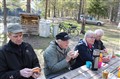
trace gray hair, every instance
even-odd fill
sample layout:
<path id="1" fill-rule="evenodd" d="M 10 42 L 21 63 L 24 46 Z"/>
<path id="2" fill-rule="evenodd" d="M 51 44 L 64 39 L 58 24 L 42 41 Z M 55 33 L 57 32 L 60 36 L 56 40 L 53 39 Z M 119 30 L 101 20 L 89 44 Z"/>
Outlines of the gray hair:
<path id="1" fill-rule="evenodd" d="M 92 31 L 90 30 L 86 32 L 84 36 L 84 39 L 90 36 L 90 35 L 94 35 L 96 34 Z"/>
<path id="2" fill-rule="evenodd" d="M 102 35 L 103 36 L 104 35 L 104 31 L 101 29 L 97 29 L 96 31 L 95 29 L 95 34 Z"/>

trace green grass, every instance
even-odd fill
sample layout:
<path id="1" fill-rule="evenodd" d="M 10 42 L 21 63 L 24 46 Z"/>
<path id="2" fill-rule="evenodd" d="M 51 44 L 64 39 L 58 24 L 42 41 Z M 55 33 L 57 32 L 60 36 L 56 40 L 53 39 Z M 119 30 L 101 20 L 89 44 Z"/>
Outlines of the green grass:
<path id="1" fill-rule="evenodd" d="M 103 26 L 90 25 L 86 24 L 85 27 L 85 31 L 92 30 L 93 31 L 97 29 L 103 29 L 104 31 L 104 35 L 102 39 L 102 40 L 105 45 L 107 49 L 108 47 L 108 51 L 108 52 L 112 52 L 110 51 L 109 50 L 113 50 L 118 51 L 120 50 L 120 29 L 117 29 L 117 26 L 110 24 L 106 24 Z M 79 24 L 75 21 L 65 21 L 67 22 L 63 22 L 69 24 L 69 23 L 73 23 L 72 24 L 77 26 L 79 30 L 80 28 L 81 30 L 81 24 Z M 83 35 L 80 35 L 80 38 L 83 38 Z"/>
<path id="2" fill-rule="evenodd" d="M 119 49 L 120 50 L 119 46 L 120 48 L 120 34 L 119 29 L 116 28 L 115 25 L 107 24 L 104 26 L 100 26 L 90 25 L 86 24 L 85 29 L 85 31 L 91 30 L 94 31 L 96 29 L 103 29 L 105 33 L 102 39 L 106 46 L 106 47 L 110 48 Z M 48 38 L 46 38 L 38 36 L 33 36 L 33 35 L 29 37 L 25 37 L 25 41 L 31 43 L 29 44 L 33 44 L 31 45 L 36 49 L 44 49 L 48 46 L 50 41 L 54 39 L 53 36 L 51 36 Z M 64 21 L 63 23 L 65 26 L 66 27 L 70 26 L 67 24 L 71 23 L 76 26 L 77 26 L 77 27 L 80 31 L 81 27 L 81 22 L 79 25 L 76 21 L 71 20 L 67 21 Z M 2 42 L 4 39 L 2 34 L 0 34 L 0 47 L 2 43 Z M 83 38 L 83 36 L 81 33 L 80 38 Z M 29 41 L 26 39 L 31 39 Z"/>

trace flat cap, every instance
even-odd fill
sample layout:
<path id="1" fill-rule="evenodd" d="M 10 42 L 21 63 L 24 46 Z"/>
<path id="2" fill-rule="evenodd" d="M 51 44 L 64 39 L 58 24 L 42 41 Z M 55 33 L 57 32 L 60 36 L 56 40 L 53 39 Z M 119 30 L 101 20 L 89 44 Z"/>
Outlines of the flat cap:
<path id="1" fill-rule="evenodd" d="M 22 26 L 18 24 L 14 24 L 16 23 L 13 24 L 9 24 L 7 28 L 7 31 L 12 33 L 16 33 L 23 32 Z"/>

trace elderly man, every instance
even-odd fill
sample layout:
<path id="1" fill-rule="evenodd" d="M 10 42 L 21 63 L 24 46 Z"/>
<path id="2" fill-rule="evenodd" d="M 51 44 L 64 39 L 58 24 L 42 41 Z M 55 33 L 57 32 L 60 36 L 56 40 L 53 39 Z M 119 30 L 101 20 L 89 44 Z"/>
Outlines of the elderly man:
<path id="1" fill-rule="evenodd" d="M 75 64 L 71 67 L 74 69 L 79 67 L 83 65 L 85 65 L 86 61 L 91 61 L 92 63 L 93 59 L 93 46 L 95 39 L 95 33 L 92 31 L 87 31 L 85 34 L 84 38 L 79 41 L 78 45 L 76 45 L 75 50 L 78 50 L 79 55 L 76 59 L 76 60 Z"/>
<path id="2" fill-rule="evenodd" d="M 2 48 L 0 50 L 0 79 L 31 79 L 38 78 L 40 76 L 40 72 L 38 71 L 33 70 L 36 69 L 40 67 L 38 59 L 33 49 L 30 44 L 23 42 L 22 37 L 23 39 L 23 31 L 21 26 L 17 24 L 12 24 L 8 26 L 8 36 L 10 40 L 9 41 L 6 45 L 2 46 Z"/>
<path id="3" fill-rule="evenodd" d="M 95 32 L 96 36 L 94 44 L 94 48 L 97 49 L 101 50 L 101 52 L 106 53 L 107 53 L 107 51 L 104 45 L 103 46 L 103 41 L 102 43 L 101 39 L 104 34 L 104 31 L 102 29 L 99 29 L 95 30 Z"/>
<path id="4" fill-rule="evenodd" d="M 62 32 L 56 35 L 56 40 L 50 42 L 50 44 L 45 51 L 43 57 L 44 55 L 44 59 L 45 65 L 44 71 L 46 78 L 47 79 L 51 79 L 66 72 L 70 70 L 71 68 L 72 63 L 74 63 L 74 60 L 72 60 L 78 56 L 78 52 L 77 54 L 74 54 L 74 51 L 71 50 L 70 52 L 70 48 L 68 46 L 70 37 L 69 36 L 66 32 Z"/>

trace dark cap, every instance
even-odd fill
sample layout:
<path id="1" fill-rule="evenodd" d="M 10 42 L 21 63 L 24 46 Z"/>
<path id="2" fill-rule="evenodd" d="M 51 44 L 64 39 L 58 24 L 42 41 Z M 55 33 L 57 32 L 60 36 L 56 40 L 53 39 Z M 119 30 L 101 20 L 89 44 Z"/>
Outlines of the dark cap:
<path id="1" fill-rule="evenodd" d="M 70 38 L 70 37 L 66 32 L 62 32 L 56 35 L 56 40 L 60 39 L 64 41 L 71 39 Z"/>
<path id="2" fill-rule="evenodd" d="M 9 24 L 7 28 L 8 32 L 15 33 L 23 32 L 23 30 L 21 26 L 22 25 L 16 24 Z"/>

